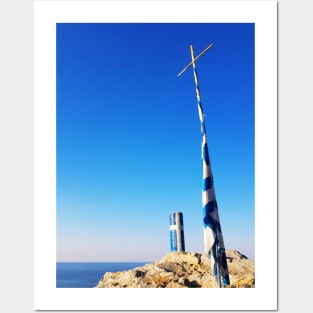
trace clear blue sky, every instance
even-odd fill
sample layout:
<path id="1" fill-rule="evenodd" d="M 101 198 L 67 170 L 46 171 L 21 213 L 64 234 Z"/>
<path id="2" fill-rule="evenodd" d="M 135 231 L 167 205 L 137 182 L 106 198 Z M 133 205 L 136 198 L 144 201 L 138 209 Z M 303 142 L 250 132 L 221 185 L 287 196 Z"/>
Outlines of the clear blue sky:
<path id="1" fill-rule="evenodd" d="M 192 68 L 191 67 L 178 79 L 177 75 L 191 60 L 189 47 L 192 43 L 196 56 L 212 42 L 213 47 L 196 62 L 202 103 L 204 109 L 209 149 L 221 224 L 226 249 L 238 250 L 250 258 L 254 258 L 254 100 L 254 24 L 57 24 L 57 241 L 57 261 L 153 261 L 162 257 L 170 251 L 169 230 L 169 212 L 182 211 L 184 219 L 186 251 L 202 252 L 204 247 L 203 235 L 201 190 L 202 184 L 201 134 Z"/>

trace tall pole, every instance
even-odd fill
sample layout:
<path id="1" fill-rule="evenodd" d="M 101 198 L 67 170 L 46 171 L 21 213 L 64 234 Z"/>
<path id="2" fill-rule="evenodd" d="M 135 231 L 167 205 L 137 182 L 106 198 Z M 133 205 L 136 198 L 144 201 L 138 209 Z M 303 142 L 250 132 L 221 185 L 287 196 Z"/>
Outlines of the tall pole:
<path id="1" fill-rule="evenodd" d="M 212 274 L 214 275 L 218 283 L 218 287 L 221 288 L 221 278 L 223 281 L 223 286 L 229 285 L 229 277 L 225 251 L 223 237 L 220 224 L 217 204 L 214 185 L 211 165 L 209 156 L 206 132 L 203 110 L 201 102 L 199 85 L 196 67 L 196 60 L 212 47 L 213 43 L 205 49 L 195 58 L 192 44 L 190 47 L 191 57 L 192 61 L 177 75 L 179 76 L 188 68 L 192 65 L 193 67 L 194 79 L 196 87 L 196 95 L 197 99 L 199 116 L 201 124 L 202 142 L 202 156 L 203 178 L 202 198 L 203 214 L 204 238 L 204 252 L 210 257 Z"/>

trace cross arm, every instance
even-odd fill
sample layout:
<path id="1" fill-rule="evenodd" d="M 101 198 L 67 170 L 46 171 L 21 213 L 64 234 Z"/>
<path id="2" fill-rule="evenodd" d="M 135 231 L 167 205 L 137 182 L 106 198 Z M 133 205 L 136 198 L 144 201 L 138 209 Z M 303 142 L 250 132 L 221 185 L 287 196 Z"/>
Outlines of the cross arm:
<path id="1" fill-rule="evenodd" d="M 178 74 L 178 77 L 182 75 L 183 73 L 184 72 L 195 62 L 207 51 L 213 46 L 213 43 L 212 43 L 206 48 L 193 60 Z M 192 46 L 189 47 L 192 49 Z"/>

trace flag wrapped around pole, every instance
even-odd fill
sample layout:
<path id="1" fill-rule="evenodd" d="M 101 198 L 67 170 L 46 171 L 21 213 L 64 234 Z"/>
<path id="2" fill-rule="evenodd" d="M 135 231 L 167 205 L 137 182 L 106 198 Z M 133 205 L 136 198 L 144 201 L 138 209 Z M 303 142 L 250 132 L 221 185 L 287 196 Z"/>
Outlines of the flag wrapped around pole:
<path id="1" fill-rule="evenodd" d="M 212 172 L 209 155 L 203 109 L 201 103 L 200 92 L 195 61 L 201 55 L 209 48 L 204 50 L 195 60 L 194 55 L 193 48 L 191 45 L 190 47 L 195 84 L 196 86 L 196 93 L 198 105 L 199 116 L 201 124 L 202 142 L 202 155 L 203 177 L 202 199 L 204 232 L 204 252 L 210 257 L 212 273 L 215 277 L 220 288 L 221 280 L 222 280 L 224 286 L 230 284 L 224 244 L 219 217 Z M 209 47 L 213 45 L 212 43 Z"/>

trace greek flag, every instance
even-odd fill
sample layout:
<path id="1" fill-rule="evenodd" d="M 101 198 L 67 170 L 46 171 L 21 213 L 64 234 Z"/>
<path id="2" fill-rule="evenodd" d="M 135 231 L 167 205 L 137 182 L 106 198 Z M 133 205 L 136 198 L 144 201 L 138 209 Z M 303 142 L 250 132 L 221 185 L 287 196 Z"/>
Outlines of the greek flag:
<path id="1" fill-rule="evenodd" d="M 211 165 L 209 156 L 207 140 L 205 124 L 203 110 L 200 97 L 200 92 L 192 46 L 190 46 L 194 76 L 196 87 L 196 93 L 198 105 L 199 116 L 201 124 L 202 142 L 202 155 L 203 177 L 202 199 L 204 232 L 204 252 L 210 257 L 212 273 L 220 285 L 220 275 L 224 286 L 230 284 L 224 244 L 219 218 L 218 209 L 215 192 Z"/>

